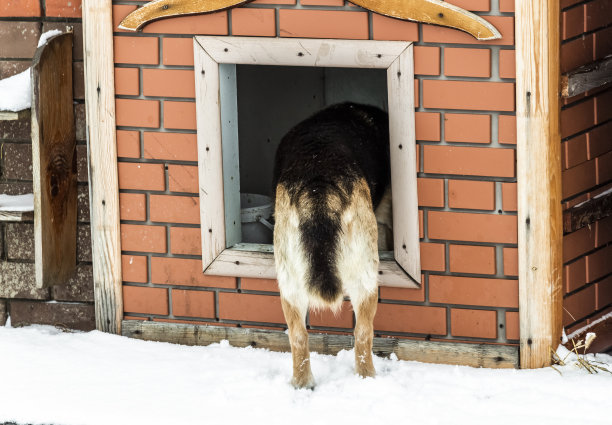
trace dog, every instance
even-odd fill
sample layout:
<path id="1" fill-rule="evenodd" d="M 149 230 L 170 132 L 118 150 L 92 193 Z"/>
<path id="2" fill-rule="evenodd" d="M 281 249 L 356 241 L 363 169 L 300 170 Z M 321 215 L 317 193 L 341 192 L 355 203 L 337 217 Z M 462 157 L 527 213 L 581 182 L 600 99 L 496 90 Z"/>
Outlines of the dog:
<path id="1" fill-rule="evenodd" d="M 314 379 L 311 370 L 305 318 L 309 309 L 330 308 L 335 314 L 339 311 L 345 294 L 349 296 L 356 316 L 355 336 L 355 371 L 361 377 L 374 377 L 375 373 L 372 357 L 373 323 L 378 301 L 377 281 L 379 261 L 378 248 L 388 249 L 392 233 L 388 115 L 376 107 L 352 103 L 343 103 L 328 107 L 295 126 L 283 137 L 276 152 L 273 182 L 275 190 L 275 217 L 274 242 L 275 262 L 283 312 L 288 326 L 293 364 L 292 385 L 297 388 L 314 388 Z"/>

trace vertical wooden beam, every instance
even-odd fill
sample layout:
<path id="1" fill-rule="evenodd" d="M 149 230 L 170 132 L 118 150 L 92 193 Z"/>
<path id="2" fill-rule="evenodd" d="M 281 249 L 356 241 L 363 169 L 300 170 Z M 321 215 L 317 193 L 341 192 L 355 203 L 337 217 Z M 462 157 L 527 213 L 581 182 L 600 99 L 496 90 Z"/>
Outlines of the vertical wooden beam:
<path id="1" fill-rule="evenodd" d="M 561 191 L 560 110 L 559 93 L 560 71 L 559 61 L 560 43 L 559 32 L 560 8 L 558 0 L 532 0 L 516 2 L 516 59 L 517 139 L 518 227 L 519 269 L 520 360 L 521 368 L 535 368 L 548 366 L 550 362 L 550 348 L 555 349 L 559 343 L 562 326 L 561 316 L 562 302 L 562 226 Z"/>
<path id="2" fill-rule="evenodd" d="M 89 176 L 92 252 L 93 265 L 96 326 L 98 330 L 120 334 L 122 315 L 122 293 L 117 158 L 115 123 L 112 4 L 111 0 L 84 0 L 82 5 L 83 21 L 86 106 Z"/>

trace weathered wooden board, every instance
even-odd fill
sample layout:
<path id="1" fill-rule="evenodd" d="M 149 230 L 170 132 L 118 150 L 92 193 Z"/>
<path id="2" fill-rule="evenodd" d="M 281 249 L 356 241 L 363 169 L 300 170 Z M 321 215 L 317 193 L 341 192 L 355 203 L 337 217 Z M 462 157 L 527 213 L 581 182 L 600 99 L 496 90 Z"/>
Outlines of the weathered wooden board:
<path id="1" fill-rule="evenodd" d="M 34 213 L 30 211 L 29 212 L 15 211 L 0 211 L 0 221 L 16 222 L 17 221 L 29 221 L 34 219 Z"/>
<path id="2" fill-rule="evenodd" d="M 354 4 L 382 15 L 400 19 L 445 26 L 465 31 L 479 40 L 486 40 L 502 38 L 499 31 L 492 25 L 482 18 L 461 8 L 440 0 L 350 0 Z M 149 22 L 163 18 L 191 14 L 211 12 L 227 9 L 250 2 L 251 0 L 157 0 L 148 3 L 132 12 L 120 23 L 119 28 L 128 30 L 137 31 Z"/>
<path id="3" fill-rule="evenodd" d="M 240 347 L 249 346 L 268 349 L 272 351 L 289 352 L 290 348 L 287 334 L 282 331 L 216 326 L 162 323 L 147 321 L 125 320 L 122 327 L 124 336 L 145 340 L 191 345 L 207 345 L 226 340 L 233 346 Z M 464 365 L 475 367 L 504 368 L 518 368 L 518 347 L 491 344 L 440 342 L 378 337 L 373 339 L 373 351 L 376 355 L 385 357 L 395 353 L 400 360 L 413 360 L 422 362 Z M 354 345 L 354 336 L 348 335 L 309 333 L 309 350 L 320 353 L 336 355 L 340 350 L 351 349 Z"/>
<path id="4" fill-rule="evenodd" d="M 563 75 L 561 79 L 561 93 L 564 98 L 572 97 L 603 86 L 612 83 L 612 54 L 602 60 L 588 65 L 583 66 Z"/>
<path id="5" fill-rule="evenodd" d="M 560 117 L 559 85 L 560 73 L 559 17 L 560 9 L 558 0 L 532 0 L 516 2 L 516 54 L 517 152 L 518 232 L 520 343 L 521 368 L 537 368 L 550 365 L 550 350 L 559 344 L 562 327 L 562 238 L 563 232 L 562 217 Z"/>
<path id="6" fill-rule="evenodd" d="M 98 330 L 119 334 L 123 315 L 119 206 L 115 114 L 113 43 L 112 1 L 83 0 L 82 7 L 83 21 L 85 83 L 85 92 L 87 128 L 92 251 L 96 324 Z"/>
<path id="7" fill-rule="evenodd" d="M 51 38 L 47 43 L 36 51 L 31 69 L 32 85 L 32 110 L 31 119 L 33 166 L 35 256 L 36 283 L 39 288 L 66 283 L 74 272 L 76 265 L 77 178 L 76 155 L 76 140 L 73 108 L 72 79 L 72 49 L 73 37 L 72 33 L 66 33 Z"/>
<path id="8" fill-rule="evenodd" d="M 581 228 L 591 224 L 601 219 L 612 215 L 612 193 L 609 193 L 592 199 L 563 212 L 563 227 L 564 232 L 569 233 L 573 232 Z"/>

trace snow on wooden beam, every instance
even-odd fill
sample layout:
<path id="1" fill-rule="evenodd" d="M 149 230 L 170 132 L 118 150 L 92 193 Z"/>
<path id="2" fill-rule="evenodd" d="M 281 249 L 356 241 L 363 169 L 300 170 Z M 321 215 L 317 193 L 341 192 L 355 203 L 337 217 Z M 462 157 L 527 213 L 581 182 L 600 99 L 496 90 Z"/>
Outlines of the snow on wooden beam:
<path id="1" fill-rule="evenodd" d="M 589 200 L 573 207 L 573 208 L 566 210 L 563 214 L 563 224 L 565 233 L 570 233 L 580 229 L 612 214 L 612 190 L 609 190 Z"/>
<path id="2" fill-rule="evenodd" d="M 454 28 L 468 33 L 479 40 L 488 40 L 501 38 L 499 31 L 491 24 L 482 18 L 461 8 L 440 0 L 350 0 L 353 4 L 382 15 L 399 19 L 438 25 Z M 149 22 L 163 18 L 191 14 L 214 12 L 245 4 L 253 0 L 156 0 L 148 3 L 132 12 L 120 23 L 119 28 L 127 30 L 137 31 Z"/>
<path id="3" fill-rule="evenodd" d="M 12 195 L 0 194 L 0 221 L 18 221 L 33 220 L 34 202 L 34 198 L 33 194 L 19 195 Z"/>

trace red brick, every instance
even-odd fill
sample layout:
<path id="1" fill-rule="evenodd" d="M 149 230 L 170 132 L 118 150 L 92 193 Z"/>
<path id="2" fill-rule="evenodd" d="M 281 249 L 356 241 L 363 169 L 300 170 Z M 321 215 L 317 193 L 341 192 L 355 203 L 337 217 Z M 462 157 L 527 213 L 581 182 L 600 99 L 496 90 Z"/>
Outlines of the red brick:
<path id="1" fill-rule="evenodd" d="M 417 182 L 418 204 L 421 206 L 440 207 L 444 207 L 444 180 L 440 179 L 422 178 L 417 178 Z"/>
<path id="2" fill-rule="evenodd" d="M 194 66 L 194 41 L 190 38 L 176 38 L 164 37 L 162 40 L 162 61 L 164 65 Z"/>
<path id="3" fill-rule="evenodd" d="M 165 190 L 164 164 L 134 163 L 118 162 L 118 171 L 119 189 L 150 190 Z"/>
<path id="4" fill-rule="evenodd" d="M 432 307 L 408 305 L 388 304 L 379 304 L 374 321 L 374 325 L 375 331 L 405 332 L 414 333 L 442 335 L 446 335 L 446 309 L 441 307 Z"/>
<path id="5" fill-rule="evenodd" d="M 592 159 L 612 150 L 612 143 L 610 143 L 610 134 L 612 134 L 612 122 L 596 127 L 587 134 L 588 146 L 588 159 Z"/>
<path id="6" fill-rule="evenodd" d="M 171 19 L 164 19 L 150 23 L 143 28 L 144 33 L 184 34 L 195 35 L 228 35 L 228 18 L 226 10 L 219 12 L 197 15 L 183 16 L 175 17 Z"/>
<path id="7" fill-rule="evenodd" d="M 166 229 L 162 226 L 121 224 L 121 251 L 127 251 L 146 252 L 165 253 L 167 249 L 166 246 Z"/>
<path id="8" fill-rule="evenodd" d="M 222 292 L 219 295 L 219 316 L 221 319 L 232 320 L 261 322 L 278 323 L 285 323 L 285 321 L 280 301 L 280 297 L 276 296 L 228 293 Z"/>
<path id="9" fill-rule="evenodd" d="M 444 74 L 447 76 L 458 76 L 475 77 L 490 78 L 491 74 L 491 53 L 489 49 L 452 48 L 444 48 Z"/>
<path id="10" fill-rule="evenodd" d="M 517 183 L 502 183 L 502 207 L 504 211 L 517 211 Z"/>
<path id="11" fill-rule="evenodd" d="M 594 43 L 594 38 L 592 34 L 590 35 L 584 36 L 562 44 L 560 53 L 561 65 L 561 73 L 565 73 L 593 61 Z"/>
<path id="12" fill-rule="evenodd" d="M 164 127 L 170 129 L 180 129 L 195 130 L 197 129 L 196 118 L 196 111 L 195 102 L 186 102 L 164 101 Z"/>
<path id="13" fill-rule="evenodd" d="M 476 39 L 470 35 L 462 31 L 450 28 L 431 25 L 422 25 L 423 42 L 430 43 L 448 43 L 471 44 L 480 44 L 483 42 Z M 497 40 L 489 40 L 485 42 L 488 45 L 514 45 L 514 19 L 510 17 L 484 16 L 482 17 L 494 26 L 500 31 L 502 38 Z"/>
<path id="14" fill-rule="evenodd" d="M 491 116 L 483 114 L 458 114 L 446 113 L 444 118 L 445 130 L 445 140 L 449 142 L 487 143 L 491 143 Z"/>
<path id="15" fill-rule="evenodd" d="M 336 6 L 340 7 L 344 5 L 344 0 L 300 0 L 300 4 L 302 5 L 311 6 Z"/>
<path id="16" fill-rule="evenodd" d="M 159 45 L 157 37 L 134 37 L 114 36 L 114 59 L 115 63 L 141 64 L 156 65 L 159 63 Z"/>
<path id="17" fill-rule="evenodd" d="M 193 317 L 214 319 L 215 315 L 215 301 L 214 292 L 206 291 L 198 291 L 188 290 L 172 289 L 172 312 L 174 316 Z"/>
<path id="18" fill-rule="evenodd" d="M 595 226 L 588 227 L 588 226 L 563 236 L 563 261 L 567 262 L 579 256 L 583 255 L 595 247 L 596 233 Z"/>
<path id="19" fill-rule="evenodd" d="M 186 196 L 158 195 L 150 195 L 150 220 L 154 222 L 163 222 L 193 224 L 199 224 L 200 218 L 199 198 Z"/>
<path id="20" fill-rule="evenodd" d="M 418 75 L 440 75 L 440 47 L 416 46 L 414 48 L 414 73 Z"/>
<path id="21" fill-rule="evenodd" d="M 196 134 L 175 133 L 163 132 L 144 132 L 144 157 L 152 159 L 162 159 L 184 161 L 197 161 L 197 139 Z"/>
<path id="22" fill-rule="evenodd" d="M 495 207 L 495 184 L 492 182 L 463 180 L 448 180 L 448 195 L 450 208 L 493 210 Z"/>
<path id="23" fill-rule="evenodd" d="M 596 235 L 595 246 L 600 247 L 612 241 L 612 216 L 596 221 Z"/>
<path id="24" fill-rule="evenodd" d="M 424 151 L 424 172 L 428 173 L 443 174 L 455 174 L 460 175 L 483 176 L 514 177 L 515 173 L 514 149 L 485 148 L 473 147 L 445 146 L 437 146 L 429 145 L 423 147 Z"/>
<path id="25" fill-rule="evenodd" d="M 123 193 L 119 193 L 120 211 L 120 216 L 121 220 L 127 220 L 146 221 L 146 198 L 145 194 Z"/>
<path id="26" fill-rule="evenodd" d="M 484 246 L 456 245 L 450 244 L 450 271 L 454 273 L 494 274 L 496 273 L 495 251 L 495 247 Z"/>
<path id="27" fill-rule="evenodd" d="M 430 239 L 496 243 L 517 243 L 517 223 L 516 216 L 487 214 L 462 213 L 435 211 L 428 211 L 428 227 Z"/>
<path id="28" fill-rule="evenodd" d="M 241 289 L 246 290 L 260 291 L 275 292 L 279 292 L 278 284 L 275 279 L 262 279 L 250 278 L 243 277 L 241 280 Z"/>
<path id="29" fill-rule="evenodd" d="M 419 289 L 407 288 L 385 287 L 380 287 L 380 299 L 391 300 L 414 301 L 421 302 L 425 301 L 425 277 L 423 275 L 421 278 L 422 283 Z"/>
<path id="30" fill-rule="evenodd" d="M 255 0 L 250 4 L 275 4 L 290 5 L 294 5 L 296 4 L 296 0 Z"/>
<path id="31" fill-rule="evenodd" d="M 122 255 L 122 280 L 130 282 L 147 283 L 147 256 Z"/>
<path id="32" fill-rule="evenodd" d="M 275 9 L 236 8 L 234 8 L 231 13 L 232 25 L 232 35 L 237 36 L 265 36 L 274 37 L 276 34 Z"/>
<path id="33" fill-rule="evenodd" d="M 170 251 L 172 254 L 195 255 L 202 255 L 201 232 L 200 228 L 170 227 Z"/>
<path id="34" fill-rule="evenodd" d="M 129 158 L 140 158 L 140 134 L 138 131 L 116 130 L 117 144 L 117 153 L 118 157 Z"/>
<path id="35" fill-rule="evenodd" d="M 585 32 L 585 10 L 586 10 L 584 6 L 580 6 L 562 12 L 562 40 L 564 40 L 575 37 Z"/>
<path id="36" fill-rule="evenodd" d="M 612 272 L 612 262 L 610 261 L 612 258 L 612 245 L 608 245 L 608 246 L 600 249 L 589 255 L 587 258 L 586 266 L 587 270 L 587 282 L 592 282 Z"/>
<path id="37" fill-rule="evenodd" d="M 423 270 L 434 271 L 445 271 L 445 248 L 444 244 L 420 242 L 420 251 L 421 267 Z"/>
<path id="38" fill-rule="evenodd" d="M 518 276 L 518 248 L 503 248 L 503 259 L 504 275 L 511 276 Z"/>
<path id="39" fill-rule="evenodd" d="M 138 68 L 115 68 L 115 94 L 120 95 L 132 95 L 136 96 L 139 95 L 139 72 Z"/>
<path id="40" fill-rule="evenodd" d="M 168 165 L 168 172 L 169 190 L 173 192 L 179 192 L 198 193 L 198 170 L 197 166 L 175 165 Z"/>
<path id="41" fill-rule="evenodd" d="M 391 18 L 374 13 L 372 16 L 373 39 L 376 40 L 419 41 L 418 28 L 418 24 L 411 22 Z"/>
<path id="42" fill-rule="evenodd" d="M 162 69 L 151 69 L 145 68 L 143 71 L 143 94 L 147 96 L 172 97 L 195 98 L 195 86 L 194 71 L 190 70 Z"/>
<path id="43" fill-rule="evenodd" d="M 162 284 L 204 287 L 212 287 L 234 289 L 236 288 L 236 280 L 234 277 L 212 276 L 203 274 L 201 260 L 177 258 L 155 257 L 151 257 L 151 283 Z"/>
<path id="44" fill-rule="evenodd" d="M 612 27 L 608 27 L 599 31 L 594 34 L 594 41 L 595 49 L 594 60 L 599 60 L 604 58 L 612 54 Z"/>
<path id="45" fill-rule="evenodd" d="M 156 128 L 159 127 L 159 101 L 155 100 L 127 99 L 115 99 L 116 109 L 116 124 L 119 126 L 144 127 Z"/>
<path id="46" fill-rule="evenodd" d="M 563 300 L 563 324 L 566 325 L 583 318 L 595 311 L 596 291 L 595 293 L 596 287 L 592 285 L 568 297 Z"/>
<path id="47" fill-rule="evenodd" d="M 451 335 L 456 336 L 480 338 L 497 338 L 497 311 L 479 310 L 457 309 L 452 308 L 451 311 Z"/>
<path id="48" fill-rule="evenodd" d="M 607 153 L 595 159 L 596 163 L 597 177 L 597 184 L 600 185 L 609 182 L 612 178 L 612 152 Z"/>
<path id="49" fill-rule="evenodd" d="M 512 79 L 516 78 L 516 65 L 515 50 L 500 50 L 499 55 L 499 74 L 500 78 L 508 78 Z"/>
<path id="50" fill-rule="evenodd" d="M 592 161 L 587 161 L 572 168 L 562 171 L 562 194 L 563 198 L 567 198 L 585 191 L 593 187 L 597 184 L 597 173 L 596 160 L 590 160 Z"/>
<path id="51" fill-rule="evenodd" d="M 508 115 L 500 115 L 498 119 L 498 139 L 499 143 L 504 144 L 517 144 L 517 134 L 516 117 Z"/>
<path id="52" fill-rule="evenodd" d="M 81 17 L 81 11 L 82 7 L 81 0 L 45 0 L 45 13 L 47 17 L 79 18 Z"/>
<path id="53" fill-rule="evenodd" d="M 520 337 L 519 314 L 518 312 L 506 312 L 506 338 L 510 340 L 518 340 Z"/>
<path id="54" fill-rule="evenodd" d="M 134 5 L 113 5 L 112 8 L 113 32 L 132 32 L 130 31 L 118 28 L 122 20 L 128 15 L 132 12 L 138 8 Z"/>
<path id="55" fill-rule="evenodd" d="M 469 11 L 479 11 L 483 12 L 490 11 L 490 0 L 449 0 L 448 3 L 455 5 Z"/>
<path id="56" fill-rule="evenodd" d="M 514 111 L 514 83 L 463 81 L 433 80 L 423 80 L 423 106 L 426 108 L 449 109 L 482 110 L 507 111 Z"/>
<path id="57" fill-rule="evenodd" d="M 440 141 L 440 113 L 415 112 L 415 131 L 417 140 L 432 141 Z"/>
<path id="58" fill-rule="evenodd" d="M 368 14 L 364 12 L 351 11 L 311 10 L 278 9 L 280 37 L 336 38 L 343 39 L 368 39 Z"/>
<path id="59" fill-rule="evenodd" d="M 561 112 L 561 134 L 562 138 L 569 137 L 577 133 L 585 130 L 594 125 L 595 121 L 594 110 L 595 112 L 594 99 L 590 99 L 586 101 L 569 107 Z"/>
<path id="60" fill-rule="evenodd" d="M 311 310 L 309 316 L 309 323 L 311 326 L 324 327 L 353 328 L 353 312 L 351 303 L 344 301 L 339 312 L 335 315 L 330 309 L 316 310 Z"/>
<path id="61" fill-rule="evenodd" d="M 587 147 L 587 134 L 582 134 L 562 143 L 562 154 L 563 158 L 562 163 L 564 169 L 571 168 L 584 162 L 587 161 L 588 148 Z"/>
<path id="62" fill-rule="evenodd" d="M 601 309 L 608 305 L 612 303 L 612 276 L 611 276 L 601 281 L 596 284 L 596 309 Z"/>
<path id="63" fill-rule="evenodd" d="M 36 17 L 40 16 L 40 4 L 39 0 L 9 0 L 0 4 L 0 17 Z"/>
<path id="64" fill-rule="evenodd" d="M 518 280 L 479 278 L 431 275 L 429 278 L 429 302 L 497 307 L 505 307 L 518 308 Z"/>
<path id="65" fill-rule="evenodd" d="M 576 261 L 564 266 L 565 288 L 565 292 L 571 292 L 581 287 L 587 282 L 586 277 L 586 257 L 582 257 Z"/>
<path id="66" fill-rule="evenodd" d="M 123 304 L 124 312 L 129 313 L 155 314 L 160 315 L 168 315 L 168 290 L 164 288 L 157 288 L 130 286 L 123 286 Z"/>
<path id="67" fill-rule="evenodd" d="M 598 28 L 612 24 L 612 4 L 607 0 L 596 0 L 586 4 L 586 20 L 585 24 L 587 32 Z"/>

